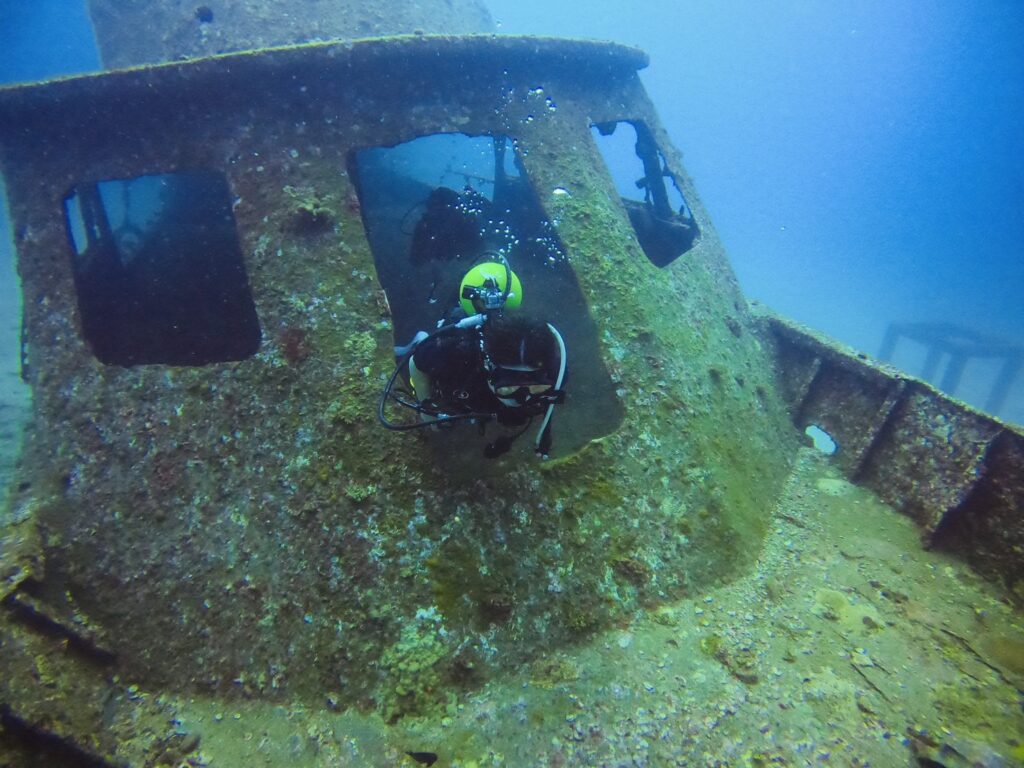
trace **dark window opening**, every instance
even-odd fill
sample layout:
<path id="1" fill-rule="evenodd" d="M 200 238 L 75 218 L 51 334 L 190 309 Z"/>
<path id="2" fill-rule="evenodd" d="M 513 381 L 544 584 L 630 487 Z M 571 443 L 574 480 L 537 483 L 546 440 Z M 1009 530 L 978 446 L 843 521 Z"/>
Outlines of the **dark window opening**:
<path id="1" fill-rule="evenodd" d="M 235 229 L 230 190 L 222 174 L 206 172 L 183 172 L 79 184 L 65 198 L 66 223 L 73 248 L 73 273 L 84 337 L 101 363 L 128 366 L 143 364 L 198 365 L 243 359 L 257 352 L 261 333 Z"/>
<path id="2" fill-rule="evenodd" d="M 699 234 L 697 225 L 676 180 L 650 130 L 644 123 L 623 121 L 595 124 L 592 129 L 595 139 L 618 190 L 640 244 L 651 262 L 660 268 L 668 265 L 691 248 Z"/>
<path id="3" fill-rule="evenodd" d="M 591 439 L 613 431 L 622 419 L 622 409 L 601 357 L 596 330 L 564 248 L 528 180 L 515 144 L 507 137 L 436 134 L 418 138 L 396 146 L 369 148 L 353 153 L 349 167 L 357 188 L 363 220 L 379 277 L 391 307 L 396 346 L 406 345 L 420 331 L 429 331 L 459 310 L 461 280 L 477 262 L 491 260 L 496 253 L 505 258 L 521 284 L 521 304 L 505 314 L 553 323 L 564 338 L 570 376 L 566 400 L 555 417 L 556 453 L 577 449 Z"/>

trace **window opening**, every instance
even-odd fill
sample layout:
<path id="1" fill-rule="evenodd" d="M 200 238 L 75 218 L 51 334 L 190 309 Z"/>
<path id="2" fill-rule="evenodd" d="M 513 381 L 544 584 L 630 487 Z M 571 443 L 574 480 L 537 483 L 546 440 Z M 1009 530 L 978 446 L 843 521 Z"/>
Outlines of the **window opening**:
<path id="1" fill-rule="evenodd" d="M 618 121 L 593 125 L 593 134 L 624 205 L 639 242 L 650 261 L 658 267 L 667 266 L 692 247 L 699 233 L 697 225 L 675 177 L 649 128 L 642 122 Z"/>
<path id="2" fill-rule="evenodd" d="M 350 167 L 360 199 L 360 207 L 379 278 L 391 308 L 396 346 L 402 347 L 444 323 L 478 311 L 473 302 L 486 298 L 467 299 L 466 290 L 475 267 L 507 262 L 521 295 L 508 300 L 506 319 L 556 327 L 565 346 L 571 374 L 569 392 L 554 416 L 555 453 L 565 453 L 615 429 L 622 418 L 621 406 L 601 357 L 595 328 L 563 246 L 530 185 L 514 141 L 503 136 L 434 133 L 395 146 L 360 149 L 351 156 Z M 445 378 L 436 373 L 430 385 Z M 504 298 L 499 290 L 493 298 L 500 302 Z M 497 278 L 505 280 L 504 266 Z"/>
<path id="3" fill-rule="evenodd" d="M 73 250 L 73 271 L 83 335 L 100 362 L 125 366 L 143 364 L 198 365 L 243 359 L 257 352 L 261 333 L 237 237 L 229 187 L 221 174 L 209 172 L 182 172 L 78 184 L 63 201 L 67 227 Z"/>
<path id="4" fill-rule="evenodd" d="M 804 433 L 811 441 L 814 448 L 825 455 L 834 455 L 838 449 L 838 445 L 829 433 L 822 429 L 817 425 L 811 424 L 806 427 Z"/>

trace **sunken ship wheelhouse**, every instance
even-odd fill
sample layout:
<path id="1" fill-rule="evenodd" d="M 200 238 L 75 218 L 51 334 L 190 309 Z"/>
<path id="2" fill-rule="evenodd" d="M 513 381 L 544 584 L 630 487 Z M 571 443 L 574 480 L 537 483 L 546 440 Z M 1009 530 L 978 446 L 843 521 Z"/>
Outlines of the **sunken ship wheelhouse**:
<path id="1" fill-rule="evenodd" d="M 56 738 L 78 753 L 131 762 L 158 742 L 187 756 L 190 738 L 154 725 L 147 741 L 128 722 L 163 722 L 166 704 L 136 691 L 193 692 L 219 700 L 324 701 L 398 721 L 502 676 L 544 653 L 744 572 L 759 550 L 803 427 L 814 423 L 837 439 L 841 469 L 917 519 L 930 539 L 946 537 L 980 568 L 1012 582 L 1020 577 L 1022 437 L 1000 424 L 778 318 L 752 314 L 738 287 L 718 237 L 638 78 L 644 54 L 615 44 L 492 36 L 486 13 L 473 3 L 419 3 L 399 14 L 382 14 L 375 3 L 266 20 L 275 3 L 151 4 L 143 21 L 98 0 L 91 6 L 108 72 L 0 90 L 0 145 L 24 295 L 23 372 L 33 402 L 4 534 L 4 716 L 8 727 Z M 525 439 L 495 460 L 483 455 L 491 436 L 468 426 L 407 436 L 380 428 L 377 408 L 400 345 L 441 317 L 440 295 L 469 267 L 464 261 L 425 258 L 415 249 L 417 226 L 439 194 L 485 201 L 496 244 L 523 282 L 522 314 L 556 324 L 568 350 L 570 384 L 554 418 L 551 457 L 538 461 Z M 37 673 L 40 658 L 51 658 L 50 683 Z"/>

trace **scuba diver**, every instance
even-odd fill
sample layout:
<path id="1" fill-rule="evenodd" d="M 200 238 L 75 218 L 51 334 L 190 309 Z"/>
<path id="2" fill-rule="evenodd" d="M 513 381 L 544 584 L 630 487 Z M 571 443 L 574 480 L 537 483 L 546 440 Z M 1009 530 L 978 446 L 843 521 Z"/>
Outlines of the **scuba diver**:
<path id="1" fill-rule="evenodd" d="M 461 420 L 477 424 L 482 433 L 488 423 L 494 422 L 508 430 L 486 446 L 484 456 L 494 459 L 509 450 L 514 440 L 528 430 L 534 418 L 542 417 L 534 445 L 536 454 L 546 459 L 551 447 L 551 424 L 554 407 L 563 401 L 566 366 L 565 343 L 556 328 L 550 323 L 505 315 L 522 303 L 522 285 L 503 254 L 489 251 L 470 269 L 461 280 L 458 306 L 429 333 L 421 330 L 407 346 L 395 349 L 397 364 L 381 396 L 378 411 L 380 422 L 386 428 L 399 431 L 451 427 Z M 416 413 L 420 420 L 401 423 L 390 422 L 384 410 L 390 400 Z M 395 387 L 405 370 L 411 390 L 403 393 Z"/>

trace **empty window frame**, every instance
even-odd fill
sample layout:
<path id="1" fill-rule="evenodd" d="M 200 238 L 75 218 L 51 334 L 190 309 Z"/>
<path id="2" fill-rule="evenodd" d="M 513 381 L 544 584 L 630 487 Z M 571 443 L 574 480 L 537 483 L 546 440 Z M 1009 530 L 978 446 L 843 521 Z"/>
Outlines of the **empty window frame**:
<path id="1" fill-rule="evenodd" d="M 73 250 L 73 271 L 83 335 L 98 359 L 107 364 L 129 366 L 141 364 L 198 365 L 243 359 L 257 352 L 261 333 L 235 229 L 230 190 L 225 178 L 219 173 L 201 171 L 150 175 L 123 180 L 108 180 L 78 184 L 65 198 L 66 223 Z"/>
<path id="2" fill-rule="evenodd" d="M 658 267 L 665 267 L 691 248 L 699 234 L 698 227 L 660 148 L 647 125 L 642 122 L 619 121 L 594 124 L 593 134 L 625 207 L 639 242 L 650 261 Z"/>
<path id="3" fill-rule="evenodd" d="M 601 357 L 596 331 L 583 295 L 563 247 L 526 176 L 513 141 L 504 136 L 453 134 L 432 134 L 394 146 L 362 149 L 352 153 L 349 166 L 360 198 L 360 206 L 377 273 L 391 307 L 396 345 L 406 345 L 418 331 L 432 329 L 458 306 L 461 279 L 476 262 L 496 252 L 507 258 L 522 284 L 522 303 L 515 313 L 554 323 L 566 341 L 572 374 L 572 391 L 556 421 L 558 452 L 576 449 L 592 439 L 613 431 L 622 420 L 622 408 Z"/>

